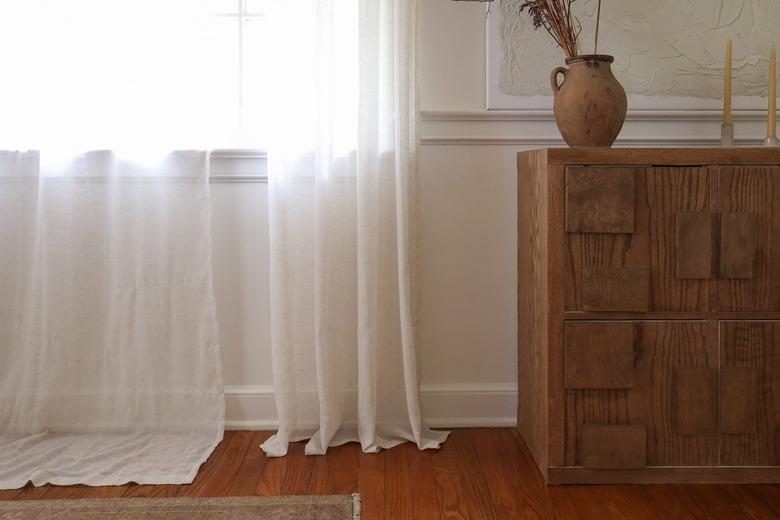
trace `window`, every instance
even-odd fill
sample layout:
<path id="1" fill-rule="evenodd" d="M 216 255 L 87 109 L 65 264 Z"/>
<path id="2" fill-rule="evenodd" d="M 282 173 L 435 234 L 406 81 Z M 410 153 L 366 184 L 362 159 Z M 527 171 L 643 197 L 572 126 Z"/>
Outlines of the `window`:
<path id="1" fill-rule="evenodd" d="M 267 0 L 5 0 L 0 3 L 0 48 L 5 71 L 0 81 L 0 148 L 116 148 L 136 146 L 218 148 L 259 148 L 264 142 L 263 116 L 267 99 L 263 68 L 270 47 L 266 39 L 264 10 Z"/>
<path id="2" fill-rule="evenodd" d="M 264 64 L 268 62 L 266 54 L 273 44 L 268 40 L 269 32 L 266 28 L 268 0 L 221 0 L 222 10 L 217 15 L 233 22 L 237 45 L 236 52 L 236 90 L 234 103 L 236 107 L 238 128 L 237 144 L 250 144 L 265 143 L 267 139 L 263 122 L 269 95 L 264 73 Z"/>

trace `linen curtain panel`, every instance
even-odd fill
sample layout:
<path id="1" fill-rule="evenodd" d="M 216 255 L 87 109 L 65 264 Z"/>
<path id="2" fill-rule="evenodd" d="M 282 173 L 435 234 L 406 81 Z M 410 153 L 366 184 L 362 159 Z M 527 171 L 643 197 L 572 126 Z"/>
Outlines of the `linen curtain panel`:
<path id="1" fill-rule="evenodd" d="M 272 331 L 273 375 L 280 430 L 261 447 L 271 456 L 285 456 L 290 442 L 307 439 L 306 454 L 322 454 L 331 446 L 358 440 L 366 453 L 411 441 L 421 448 L 438 448 L 448 434 L 425 428 L 419 405 L 415 331 L 415 250 L 417 138 L 416 125 L 417 109 L 415 54 L 416 0 L 301 0 L 275 3 L 272 13 L 273 40 L 280 46 L 277 61 L 269 65 L 275 92 L 274 138 L 269 149 Z"/>
<path id="2" fill-rule="evenodd" d="M 27 483 L 110 485 L 126 483 L 189 483 L 223 435 L 224 404 L 211 273 L 207 154 L 203 152 L 176 152 L 150 167 L 127 163 L 110 152 L 89 152 L 59 167 L 42 167 L 38 152 L 0 152 L 0 395 L 0 488 L 18 488 Z"/>

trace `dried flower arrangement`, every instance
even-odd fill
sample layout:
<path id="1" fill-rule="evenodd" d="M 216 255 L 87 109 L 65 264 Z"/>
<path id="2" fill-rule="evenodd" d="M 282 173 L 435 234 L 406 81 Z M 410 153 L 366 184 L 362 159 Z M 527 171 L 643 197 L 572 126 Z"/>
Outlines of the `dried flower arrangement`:
<path id="1" fill-rule="evenodd" d="M 579 38 L 582 28 L 578 18 L 572 14 L 572 5 L 577 0 L 527 0 L 521 4 L 519 9 L 520 13 L 528 13 L 531 17 L 534 29 L 544 28 L 554 40 L 558 46 L 562 48 L 569 59 L 580 54 Z M 598 1 L 595 37 L 594 53 L 598 53 L 598 44 L 601 8 L 601 0 Z M 489 3 L 494 0 L 454 0 L 458 1 L 476 1 Z"/>

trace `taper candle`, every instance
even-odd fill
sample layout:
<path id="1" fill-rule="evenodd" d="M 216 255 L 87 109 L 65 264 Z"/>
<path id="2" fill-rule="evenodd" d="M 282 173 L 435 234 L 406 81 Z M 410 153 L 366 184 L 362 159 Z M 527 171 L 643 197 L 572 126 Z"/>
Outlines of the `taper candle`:
<path id="1" fill-rule="evenodd" d="M 728 124 L 732 123 L 732 40 L 728 39 L 726 47 L 726 52 L 724 72 L 724 89 L 723 112 L 723 123 Z"/>
<path id="2" fill-rule="evenodd" d="M 776 66 L 776 50 L 773 46 L 770 53 L 769 79 L 768 106 L 768 137 L 771 138 L 776 136 L 776 103 L 777 99 L 776 82 L 776 77 L 777 73 Z"/>

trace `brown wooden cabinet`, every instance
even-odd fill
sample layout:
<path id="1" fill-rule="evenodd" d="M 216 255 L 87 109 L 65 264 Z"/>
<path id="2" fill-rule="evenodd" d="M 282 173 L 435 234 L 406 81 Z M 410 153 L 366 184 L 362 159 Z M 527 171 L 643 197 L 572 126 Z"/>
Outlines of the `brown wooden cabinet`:
<path id="1" fill-rule="evenodd" d="M 519 351 L 518 426 L 545 477 L 552 483 L 645 482 L 780 482 L 780 149 L 548 149 L 518 154 Z"/>

